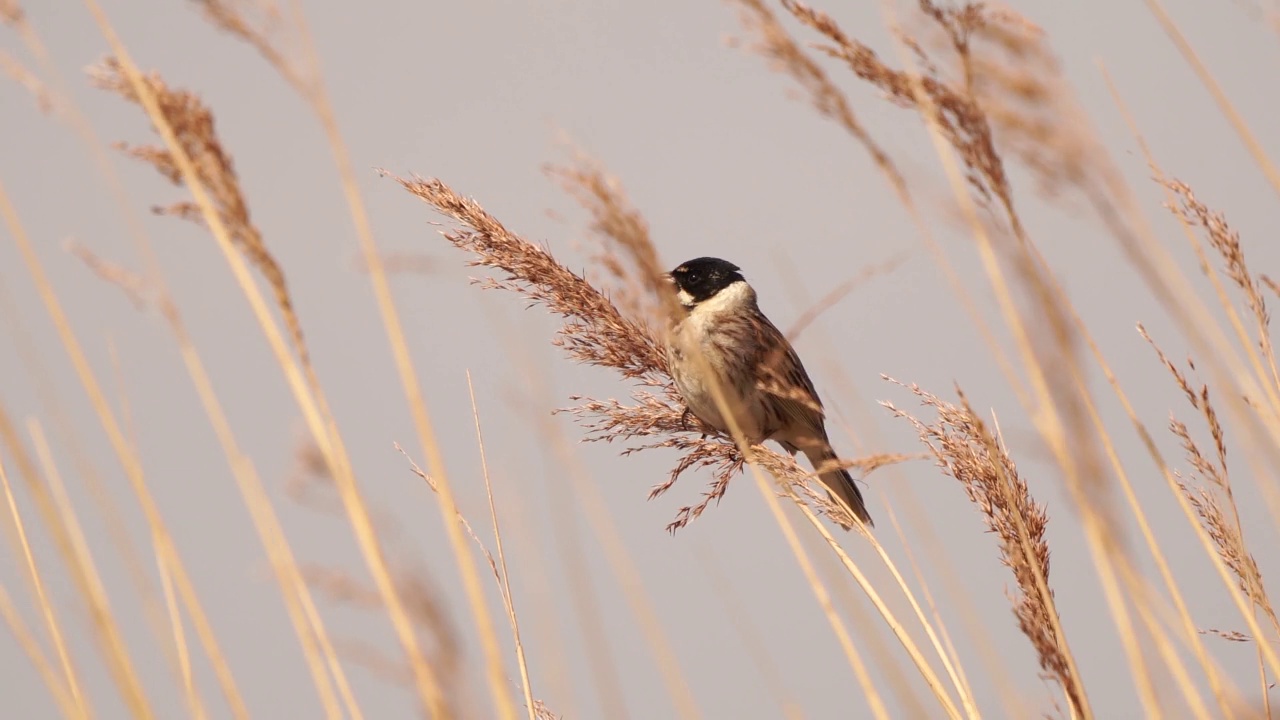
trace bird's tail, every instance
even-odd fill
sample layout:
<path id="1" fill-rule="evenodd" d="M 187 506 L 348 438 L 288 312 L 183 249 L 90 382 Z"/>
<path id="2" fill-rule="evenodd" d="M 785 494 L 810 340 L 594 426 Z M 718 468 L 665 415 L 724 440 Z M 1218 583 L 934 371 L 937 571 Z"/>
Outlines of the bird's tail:
<path id="1" fill-rule="evenodd" d="M 819 479 L 827 489 L 829 497 L 837 504 L 844 506 L 869 527 L 874 526 L 861 493 L 850 473 L 844 467 L 819 473 Z M 805 453 L 815 468 L 820 469 L 838 461 L 829 447 Z M 852 526 L 841 522 L 843 528 L 848 531 Z"/>

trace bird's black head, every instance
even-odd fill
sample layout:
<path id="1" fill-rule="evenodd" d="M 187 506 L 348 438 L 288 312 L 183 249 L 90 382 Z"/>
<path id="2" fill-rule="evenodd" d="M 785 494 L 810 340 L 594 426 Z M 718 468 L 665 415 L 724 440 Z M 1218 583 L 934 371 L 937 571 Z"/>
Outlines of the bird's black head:
<path id="1" fill-rule="evenodd" d="M 692 307 L 713 297 L 718 293 L 735 282 L 745 281 L 737 266 L 722 259 L 710 257 L 701 257 L 682 264 L 669 273 L 679 293 L 681 303 L 687 307 Z"/>

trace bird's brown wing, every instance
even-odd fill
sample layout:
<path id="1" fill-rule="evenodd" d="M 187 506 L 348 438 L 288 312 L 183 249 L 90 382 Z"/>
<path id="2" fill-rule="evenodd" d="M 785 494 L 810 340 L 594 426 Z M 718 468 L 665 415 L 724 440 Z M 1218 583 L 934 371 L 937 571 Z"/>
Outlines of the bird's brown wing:
<path id="1" fill-rule="evenodd" d="M 789 453 L 803 452 L 819 474 L 819 479 L 836 505 L 842 505 L 868 525 L 873 525 L 861 493 L 849 472 L 841 467 L 830 468 L 837 459 L 826 434 L 823 409 L 815 388 L 793 347 L 770 321 L 761 314 L 757 332 L 758 342 L 756 347 L 758 375 L 761 379 L 760 388 L 765 394 L 763 403 L 771 424 L 767 436 L 778 440 Z M 852 525 L 836 516 L 836 519 L 847 531 Z"/>
<path id="2" fill-rule="evenodd" d="M 794 349 L 779 329 L 761 314 L 756 325 L 757 340 L 754 350 L 756 356 L 753 366 L 757 368 L 760 381 L 760 389 L 767 394 L 769 400 L 766 404 L 777 414 L 775 432 L 784 427 L 798 425 L 814 431 L 816 436 L 825 437 L 823 407 L 812 382 Z"/>

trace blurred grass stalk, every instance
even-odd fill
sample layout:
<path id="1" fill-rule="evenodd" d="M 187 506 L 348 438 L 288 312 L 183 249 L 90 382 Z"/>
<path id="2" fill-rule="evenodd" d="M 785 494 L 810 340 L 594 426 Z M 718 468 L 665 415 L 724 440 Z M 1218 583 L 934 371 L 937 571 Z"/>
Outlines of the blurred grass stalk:
<path id="1" fill-rule="evenodd" d="M 1162 243 L 1085 119 L 1040 29 L 1012 12 L 976 5 L 949 8 L 920 0 L 906 21 L 889 2 L 884 8 L 901 67 L 895 68 L 818 9 L 783 0 L 778 15 L 762 0 L 735 0 L 752 39 L 748 45 L 798 85 L 805 99 L 858 143 L 898 197 L 1051 456 L 1071 497 L 1141 705 L 1152 718 L 1180 708 L 1199 719 L 1248 713 L 1242 692 L 1208 648 L 1116 447 L 1122 429 L 1106 427 L 1088 378 L 1093 358 L 1249 631 L 1215 633 L 1256 646 L 1262 717 L 1270 717 L 1269 688 L 1280 674 L 1280 624 L 1241 523 L 1236 497 L 1244 487 L 1264 498 L 1271 519 L 1280 523 L 1280 493 L 1268 473 L 1280 460 L 1280 383 L 1264 295 L 1280 295 L 1280 284 L 1249 269 L 1238 235 L 1186 185 L 1157 174 L 1215 292 L 1225 328 Z M 664 318 L 673 309 L 658 277 L 664 267 L 640 212 L 629 206 L 617 182 L 583 157 L 553 174 L 590 214 L 599 253 L 592 259 L 614 291 L 607 294 L 438 180 L 396 179 L 456 225 L 444 237 L 479 264 L 502 273 L 487 286 L 515 292 L 566 318 L 556 341 L 574 361 L 612 367 L 634 386 L 631 402 L 590 400 L 569 410 L 592 440 L 643 441 L 625 452 L 662 447 L 683 454 L 659 495 L 691 468 L 709 468 L 717 479 L 700 503 L 682 509 L 671 531 L 699 517 L 741 471 L 751 474 L 858 681 L 862 701 L 876 718 L 894 717 L 885 690 L 902 706 L 955 718 L 982 717 L 967 669 L 932 598 L 973 594 L 953 581 L 939 593 L 927 585 L 928 565 L 949 561 L 933 553 L 910 584 L 875 536 L 855 532 L 849 542 L 867 540 L 895 583 L 878 588 L 822 520 L 842 512 L 811 490 L 807 471 L 767 448 L 747 447 L 739 433 L 706 437 L 685 425 L 659 349 Z M 408 667 L 404 679 L 430 717 L 473 716 L 461 690 L 423 641 L 440 623 L 413 610 L 410 584 L 393 569 L 384 546 L 390 528 L 376 524 L 311 360 L 284 275 L 255 228 L 227 153 L 212 132 L 212 113 L 195 97 L 138 71 L 96 0 L 85 0 L 114 55 L 95 75 L 96 83 L 139 105 L 164 144 L 158 148 L 124 148 L 191 192 L 192 200 L 161 211 L 201 223 L 212 234 L 255 315 L 304 419 L 322 473 L 336 491 L 374 585 L 369 600 L 388 616 Z M 541 653 L 523 642 L 473 394 L 472 405 L 497 553 L 496 560 L 458 507 L 378 249 L 301 11 L 263 3 L 208 0 L 200 5 L 213 25 L 251 46 L 304 98 L 326 133 L 427 467 L 418 474 L 436 493 L 474 632 L 483 650 L 489 702 L 496 717 L 555 718 L 532 687 Z M 1210 379 L 1199 387 L 1151 341 L 1160 362 L 1207 428 L 1209 445 L 1175 417 L 1170 427 L 1186 454 L 1190 476 L 1172 469 L 1026 227 L 1005 163 L 1027 169 L 1044 199 L 1079 198 L 1124 251 L 1136 275 L 1168 312 Z M 28 528 L 40 527 L 53 541 L 93 629 L 102 660 L 132 715 L 156 716 L 147 688 L 159 680 L 140 677 L 38 420 L 27 421 L 38 463 L 0 402 L 0 471 L 8 506 L 6 525 L 55 661 L 0 586 L 0 611 L 64 717 L 93 717 L 78 655 L 44 579 L 59 568 L 39 566 Z M 959 387 L 954 402 L 909 384 L 936 421 L 888 406 L 915 428 L 924 447 L 981 511 L 1015 580 L 1014 615 L 1073 719 L 1097 717 L 1070 639 L 1082 644 L 1099 629 L 1061 621 L 1050 576 L 1045 510 L 1031 495 L 993 419 L 976 411 Z M 164 601 L 121 533 L 114 541 L 147 606 L 167 611 L 154 627 L 192 717 L 216 716 L 201 695 L 184 627 L 189 621 L 233 717 L 251 716 L 190 576 L 147 485 L 142 461 L 111 405 L 2 183 L 0 212 L 146 518 Z M 102 278 L 162 311 L 271 563 L 321 705 L 328 718 L 363 716 L 334 641 L 251 459 L 242 452 L 197 348 L 170 299 L 140 223 L 131 223 L 149 270 L 141 279 L 83 249 L 76 252 Z M 935 240 L 894 158 L 870 134 L 815 54 L 821 54 L 923 121 L 984 270 L 985 285 L 967 283 Z M 558 429 L 548 428 L 547 442 L 568 469 L 592 531 L 642 627 L 679 717 L 703 715 L 611 515 Z M 0 19 L 17 30 L 49 80 L 5 58 L 6 71 L 79 131 L 97 159 L 103 152 L 15 0 L 3 0 Z M 1280 173 L 1157 0 L 1146 0 L 1154 16 L 1197 74 L 1277 192 Z M 864 637 L 882 631 L 831 582 L 861 588 L 929 690 L 923 695 L 897 667 L 905 658 L 876 653 L 871 664 L 846 617 Z M 603 626 L 586 643 L 604 715 L 628 715 Z M 516 694 L 471 543 L 488 562 L 511 633 L 521 699 Z M 585 565 L 565 556 L 584 628 L 597 613 Z M 973 298 L 992 291 L 1013 346 L 1007 349 Z M 6 468 L 15 467 L 40 522 L 28 523 Z M 824 579 L 815 563 L 814 549 L 829 548 L 845 575 Z M 850 461 L 865 474 L 911 456 L 881 454 Z M 1138 571 L 1145 560 L 1128 538 L 1134 526 L 1156 568 L 1159 582 Z M 1244 482 L 1228 469 L 1229 436 L 1251 470 Z M 819 36 L 812 49 L 793 38 L 788 22 Z M 906 518 L 924 523 L 920 507 L 906 503 Z M 1248 315 L 1238 312 L 1231 288 L 1242 296 Z M 108 175 L 109 186 L 123 199 L 119 177 Z M 914 624 L 894 610 L 905 599 Z M 988 674 L 1008 671 L 988 657 Z M 802 535 L 801 515 L 816 532 Z"/>

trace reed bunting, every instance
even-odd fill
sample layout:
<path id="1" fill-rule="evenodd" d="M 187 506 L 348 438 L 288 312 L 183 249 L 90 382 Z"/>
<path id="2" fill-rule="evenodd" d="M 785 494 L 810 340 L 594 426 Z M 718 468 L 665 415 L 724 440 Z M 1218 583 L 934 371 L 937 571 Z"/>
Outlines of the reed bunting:
<path id="1" fill-rule="evenodd" d="M 746 282 L 738 267 L 719 258 L 703 257 L 685 262 L 668 274 L 684 312 L 672 328 L 666 347 L 671 374 L 688 408 L 701 422 L 726 434 L 730 429 L 712 393 L 712 381 L 718 385 L 746 440 L 752 445 L 775 439 L 791 456 L 803 451 L 834 502 L 844 506 L 868 526 L 873 525 L 858 487 L 846 469 L 833 466 L 838 462 L 825 429 L 823 408 L 813 385 L 794 349 L 784 336 L 758 308 L 756 291 Z M 693 353 L 703 355 L 700 363 Z M 852 526 L 841 523 L 847 531 Z"/>

